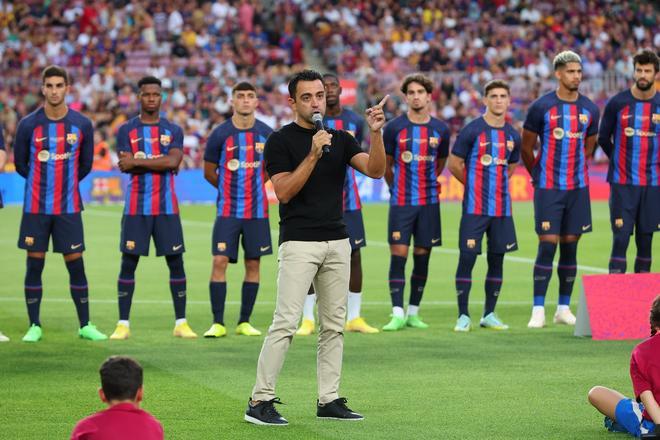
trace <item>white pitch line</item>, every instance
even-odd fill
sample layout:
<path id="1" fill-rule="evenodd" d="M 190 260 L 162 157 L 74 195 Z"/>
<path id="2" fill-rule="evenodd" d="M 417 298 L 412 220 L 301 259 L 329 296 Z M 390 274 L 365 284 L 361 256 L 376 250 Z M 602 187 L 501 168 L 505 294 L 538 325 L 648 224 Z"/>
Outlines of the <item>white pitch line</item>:
<path id="1" fill-rule="evenodd" d="M 609 273 L 608 269 L 598 267 L 582 265 L 578 265 L 577 269 L 585 272 L 600 273 L 605 274 Z M 506 255 L 504 260 L 522 263 L 534 265 L 536 260 L 530 258 L 511 256 Z M 209 227 L 207 228 L 211 229 L 213 225 L 212 221 L 206 222 L 191 220 L 181 220 L 184 225 Z M 110 217 L 117 217 L 117 213 L 104 212 L 91 209 L 87 209 L 85 212 L 95 216 Z M 458 249 L 452 248 L 437 248 L 433 251 L 445 254 L 457 255 L 460 253 Z M 366 244 L 381 247 L 389 247 L 389 244 L 385 242 L 379 241 L 368 240 Z M 279 235 L 279 229 L 271 229 L 271 233 L 275 236 Z M 479 258 L 486 258 L 485 254 L 481 254 Z M 554 261 L 553 266 L 557 267 L 558 263 Z"/>
<path id="2" fill-rule="evenodd" d="M 134 304 L 171 305 L 171 300 L 147 300 L 135 299 L 131 302 Z M 456 306 L 456 301 L 423 301 L 424 306 Z M 532 299 L 528 301 L 510 301 L 502 300 L 498 301 L 498 305 L 532 305 Z M 391 306 L 391 301 L 363 301 L 361 305 L 368 306 Z M 43 298 L 41 302 L 52 303 L 69 303 L 73 300 L 69 298 Z M 117 299 L 94 299 L 92 296 L 89 303 L 96 304 L 117 304 Z M 18 297 L 0 297 L 0 302 L 24 302 L 26 298 Z M 210 301 L 187 300 L 187 305 L 210 305 Z M 275 301 L 257 301 L 256 306 L 275 306 Z M 241 301 L 225 301 L 229 305 L 241 305 Z M 552 305 L 556 303 L 547 300 L 545 305 Z"/>

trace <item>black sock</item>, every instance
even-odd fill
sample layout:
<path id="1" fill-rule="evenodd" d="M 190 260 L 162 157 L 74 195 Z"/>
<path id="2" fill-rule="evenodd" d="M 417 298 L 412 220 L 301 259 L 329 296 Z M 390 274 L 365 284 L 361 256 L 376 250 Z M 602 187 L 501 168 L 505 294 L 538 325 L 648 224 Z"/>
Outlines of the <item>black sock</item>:
<path id="1" fill-rule="evenodd" d="M 477 254 L 469 252 L 460 252 L 455 281 L 456 287 L 459 315 L 464 315 L 469 316 L 468 303 L 469 305 L 469 296 L 471 288 L 471 274 L 477 258 Z"/>
<path id="2" fill-rule="evenodd" d="M 485 283 L 485 296 L 484 317 L 490 313 L 494 312 L 501 288 L 503 276 L 503 264 L 504 254 L 489 253 L 487 254 L 488 268 Z"/>
<path id="3" fill-rule="evenodd" d="M 609 274 L 621 273 L 625 273 L 627 268 L 626 253 L 629 244 L 630 234 L 626 231 L 615 231 L 613 235 L 613 242 L 609 265 Z"/>
<path id="4" fill-rule="evenodd" d="M 129 320 L 130 313 L 135 286 L 135 282 L 134 278 L 136 269 L 139 261 L 139 255 L 135 255 L 123 253 L 122 256 L 120 271 L 117 288 L 118 294 L 119 319 L 127 321 Z"/>
<path id="5" fill-rule="evenodd" d="M 419 306 L 423 295 L 424 289 L 427 279 L 429 262 L 430 258 L 430 253 L 425 253 L 427 254 L 413 255 L 413 259 L 414 265 L 410 280 L 411 284 L 411 288 L 409 304 L 415 306 Z"/>
<path id="6" fill-rule="evenodd" d="M 187 287 L 182 254 L 178 254 L 174 255 L 167 255 L 166 258 L 170 273 L 170 288 L 176 319 L 181 319 L 185 318 L 186 310 L 186 287 Z"/>
<path id="7" fill-rule="evenodd" d="M 81 257 L 74 260 L 66 262 L 66 266 L 70 277 L 70 293 L 76 308 L 77 313 L 81 328 L 89 324 L 89 314 L 88 291 L 87 279 L 85 274 L 83 258 Z"/>
<path id="8" fill-rule="evenodd" d="M 403 308 L 403 300 L 405 284 L 405 267 L 407 258 L 394 255 L 391 254 L 389 276 L 389 283 L 392 305 L 395 307 L 399 307 Z"/>
<path id="9" fill-rule="evenodd" d="M 28 256 L 26 263 L 26 272 L 24 286 L 25 299 L 30 323 L 30 325 L 34 325 L 41 326 L 40 319 L 40 305 L 42 298 L 42 274 L 46 260 L 42 258 L 34 258 Z"/>
<path id="10" fill-rule="evenodd" d="M 650 272 L 650 269 L 652 261 L 652 251 L 651 253 L 653 235 L 652 233 L 644 234 L 637 231 L 635 235 L 635 239 L 637 247 L 637 254 L 634 269 L 635 273 L 645 273 Z"/>
<path id="11" fill-rule="evenodd" d="M 533 292 L 534 306 L 544 306 L 545 298 L 550 280 L 552 275 L 552 267 L 557 244 L 545 241 L 540 241 L 538 247 L 537 255 L 533 271 Z"/>
<path id="12" fill-rule="evenodd" d="M 259 287 L 259 282 L 250 282 L 244 281 L 242 286 L 241 305 L 239 324 L 245 322 L 249 322 L 253 309 L 256 299 Z"/>
<path id="13" fill-rule="evenodd" d="M 213 315 L 214 323 L 218 323 L 224 326 L 224 312 L 226 296 L 227 286 L 227 282 L 215 282 L 211 281 L 209 285 L 210 299 L 212 310 Z"/>
<path id="14" fill-rule="evenodd" d="M 569 305 L 577 270 L 577 257 L 576 259 L 578 241 L 560 243 L 560 256 L 557 271 L 559 282 L 559 305 Z"/>

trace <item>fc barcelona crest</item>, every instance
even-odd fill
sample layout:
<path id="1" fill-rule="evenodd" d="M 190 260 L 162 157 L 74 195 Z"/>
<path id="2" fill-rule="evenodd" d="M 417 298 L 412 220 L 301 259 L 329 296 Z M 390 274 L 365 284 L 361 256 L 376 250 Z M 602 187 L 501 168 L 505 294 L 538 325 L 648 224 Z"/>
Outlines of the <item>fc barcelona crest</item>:
<path id="1" fill-rule="evenodd" d="M 26 236 L 24 241 L 26 246 L 33 246 L 34 244 L 34 237 L 28 236 Z"/>
<path id="2" fill-rule="evenodd" d="M 136 242 L 128 240 L 130 241 L 126 241 L 126 242 L 125 246 L 127 250 L 134 250 L 135 248 L 135 243 Z"/>
<path id="3" fill-rule="evenodd" d="M 226 242 L 218 242 L 217 245 L 217 250 L 221 252 L 222 252 L 226 251 L 227 245 L 226 247 Z"/>
<path id="4" fill-rule="evenodd" d="M 265 145 L 266 144 L 258 142 L 256 143 L 255 144 L 255 151 L 260 154 L 263 153 Z"/>
<path id="5" fill-rule="evenodd" d="M 401 235 L 400 231 L 394 231 L 392 234 L 392 239 L 395 240 L 399 240 L 401 239 Z"/>
<path id="6" fill-rule="evenodd" d="M 66 138 L 66 142 L 71 145 L 73 145 L 77 143 L 78 141 L 78 135 L 75 133 L 67 133 Z"/>
<path id="7" fill-rule="evenodd" d="M 512 140 L 507 140 L 506 143 L 506 147 L 508 151 L 512 151 L 514 148 L 514 141 Z"/>
<path id="8" fill-rule="evenodd" d="M 161 134 L 160 137 L 160 144 L 164 146 L 168 146 L 171 142 L 171 136 L 169 135 Z"/>
<path id="9" fill-rule="evenodd" d="M 551 225 L 549 221 L 543 221 L 541 225 L 541 229 L 544 231 L 546 231 L 550 230 Z"/>
<path id="10" fill-rule="evenodd" d="M 589 123 L 588 122 L 588 115 L 586 114 L 580 114 L 579 117 L 579 122 L 583 124 Z"/>
<path id="11" fill-rule="evenodd" d="M 429 145 L 433 148 L 437 147 L 439 144 L 439 138 L 437 137 L 430 137 L 429 140 Z"/>
<path id="12" fill-rule="evenodd" d="M 652 118 L 652 122 L 655 123 L 660 123 L 660 113 L 653 113 Z"/>
<path id="13" fill-rule="evenodd" d="M 622 228 L 624 224 L 623 218 L 616 218 L 615 221 L 615 226 L 618 228 Z"/>
<path id="14" fill-rule="evenodd" d="M 476 240 L 474 239 L 468 239 L 466 243 L 466 244 L 469 249 L 474 249 L 476 246 Z"/>

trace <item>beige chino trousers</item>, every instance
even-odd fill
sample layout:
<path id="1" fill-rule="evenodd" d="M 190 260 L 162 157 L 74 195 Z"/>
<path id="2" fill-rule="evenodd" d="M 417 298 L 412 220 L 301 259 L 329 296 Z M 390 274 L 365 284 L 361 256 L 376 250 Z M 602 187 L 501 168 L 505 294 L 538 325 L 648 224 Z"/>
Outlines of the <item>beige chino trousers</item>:
<path id="1" fill-rule="evenodd" d="M 344 330 L 350 273 L 350 259 L 351 247 L 348 239 L 316 242 L 298 241 L 286 241 L 280 245 L 278 253 L 279 263 L 277 284 L 278 288 L 276 306 L 272 324 L 264 341 L 258 361 L 256 381 L 251 398 L 256 401 L 267 401 L 275 398 L 275 386 L 303 310 L 303 306 L 311 283 L 313 282 L 317 297 L 319 324 L 319 335 L 317 357 L 318 398 L 320 403 L 325 404 L 337 399 L 342 365 Z"/>

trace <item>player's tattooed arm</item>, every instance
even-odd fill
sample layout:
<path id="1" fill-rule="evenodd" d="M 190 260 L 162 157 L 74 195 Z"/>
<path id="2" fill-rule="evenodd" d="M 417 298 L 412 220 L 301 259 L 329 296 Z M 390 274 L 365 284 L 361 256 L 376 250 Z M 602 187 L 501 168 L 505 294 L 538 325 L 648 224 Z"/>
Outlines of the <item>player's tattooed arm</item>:
<path id="1" fill-rule="evenodd" d="M 522 160 L 526 168 L 530 175 L 532 175 L 532 173 L 535 161 L 534 152 L 534 148 L 536 145 L 538 135 L 534 132 L 523 128 L 522 139 L 521 154 Z"/>
<path id="2" fill-rule="evenodd" d="M 216 188 L 218 187 L 218 175 L 217 170 L 218 166 L 217 163 L 213 163 L 208 161 L 204 161 L 204 177 L 206 181 Z"/>
<path id="3" fill-rule="evenodd" d="M 465 160 L 457 155 L 451 154 L 448 161 L 448 168 L 452 175 L 460 182 L 464 185 L 465 169 Z"/>

